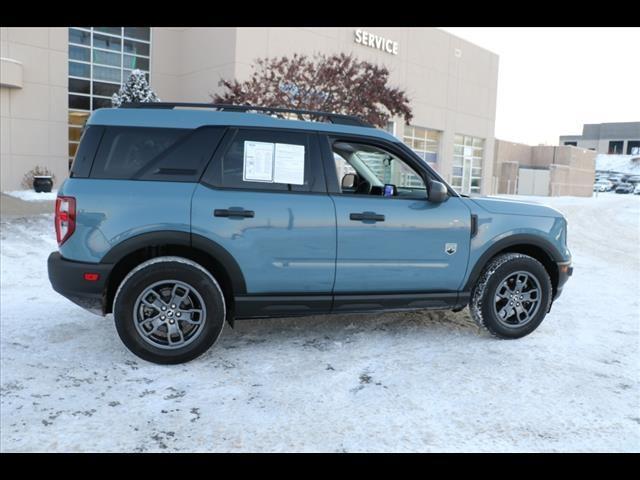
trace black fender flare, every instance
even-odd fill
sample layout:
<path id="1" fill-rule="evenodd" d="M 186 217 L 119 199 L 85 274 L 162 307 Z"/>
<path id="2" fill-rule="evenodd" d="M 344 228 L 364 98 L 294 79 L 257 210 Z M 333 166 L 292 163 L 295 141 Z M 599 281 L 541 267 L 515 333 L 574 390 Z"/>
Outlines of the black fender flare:
<path id="1" fill-rule="evenodd" d="M 565 261 L 560 252 L 550 241 L 539 235 L 531 234 L 514 234 L 504 238 L 491 245 L 477 260 L 470 273 L 464 287 L 463 291 L 470 291 L 473 286 L 479 277 L 483 269 L 488 264 L 489 260 L 499 253 L 512 247 L 527 246 L 537 247 L 545 253 L 551 261 L 556 263 Z"/>
<path id="2" fill-rule="evenodd" d="M 131 253 L 144 248 L 171 245 L 182 246 L 199 250 L 210 256 L 224 268 L 231 282 L 234 295 L 246 294 L 246 283 L 240 267 L 234 258 L 223 246 L 212 240 L 198 234 L 180 231 L 153 231 L 131 237 L 113 246 L 110 250 L 102 259 L 100 263 L 114 265 Z"/>

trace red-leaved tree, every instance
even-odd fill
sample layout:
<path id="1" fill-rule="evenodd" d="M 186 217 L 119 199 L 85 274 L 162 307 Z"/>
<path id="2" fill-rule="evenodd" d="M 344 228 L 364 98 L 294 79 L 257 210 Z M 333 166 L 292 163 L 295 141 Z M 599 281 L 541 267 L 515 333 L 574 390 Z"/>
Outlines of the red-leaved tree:
<path id="1" fill-rule="evenodd" d="M 248 80 L 241 82 L 234 80 L 220 80 L 219 85 L 225 88 L 224 93 L 212 95 L 213 103 L 303 109 L 359 116 L 368 123 L 384 128 L 392 116 L 402 116 L 408 124 L 412 118 L 408 96 L 400 89 L 388 85 L 389 72 L 386 67 L 355 59 L 353 56 L 344 54 L 307 56 L 295 54 L 291 57 L 257 59 L 253 73 Z"/>

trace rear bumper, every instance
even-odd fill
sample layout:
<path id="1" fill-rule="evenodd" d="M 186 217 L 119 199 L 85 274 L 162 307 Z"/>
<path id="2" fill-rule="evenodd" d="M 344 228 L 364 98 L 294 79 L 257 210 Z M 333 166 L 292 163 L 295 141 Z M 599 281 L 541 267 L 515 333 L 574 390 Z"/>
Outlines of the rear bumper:
<path id="1" fill-rule="evenodd" d="M 101 264 L 78 262 L 64 259 L 59 252 L 52 252 L 48 259 L 48 274 L 51 285 L 55 291 L 90 312 L 100 315 L 104 315 L 104 300 L 107 280 L 112 268 L 111 264 Z M 87 273 L 98 274 L 97 280 L 88 280 L 84 278 Z"/>
<path id="2" fill-rule="evenodd" d="M 573 267 L 570 262 L 557 262 L 558 272 L 558 282 L 555 294 L 553 299 L 554 301 L 561 295 L 563 287 L 573 272 Z"/>

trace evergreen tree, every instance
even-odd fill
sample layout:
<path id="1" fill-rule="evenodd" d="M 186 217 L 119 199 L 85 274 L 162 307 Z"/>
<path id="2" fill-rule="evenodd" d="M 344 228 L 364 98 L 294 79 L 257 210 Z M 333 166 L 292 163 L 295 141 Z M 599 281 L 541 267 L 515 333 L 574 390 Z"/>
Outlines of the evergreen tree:
<path id="1" fill-rule="evenodd" d="M 114 93 L 111 99 L 113 108 L 116 108 L 120 106 L 124 103 L 149 102 L 158 102 L 160 100 L 151 88 L 148 83 L 144 72 L 138 69 L 134 69 L 125 84 L 120 87 L 118 93 Z"/>

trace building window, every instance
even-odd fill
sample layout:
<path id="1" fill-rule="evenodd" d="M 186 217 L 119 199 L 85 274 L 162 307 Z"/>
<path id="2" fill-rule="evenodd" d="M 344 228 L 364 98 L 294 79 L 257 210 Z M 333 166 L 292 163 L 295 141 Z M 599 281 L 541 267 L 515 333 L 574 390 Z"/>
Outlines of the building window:
<path id="1" fill-rule="evenodd" d="M 437 158 L 441 135 L 440 131 L 414 126 L 405 126 L 403 138 L 404 143 L 408 146 L 426 162 L 431 166 L 435 168 L 435 163 L 437 162 Z"/>
<path id="2" fill-rule="evenodd" d="M 568 146 L 577 146 L 577 142 L 575 141 L 567 141 L 563 143 L 565 144 L 563 145 Z"/>
<path id="3" fill-rule="evenodd" d="M 454 137 L 454 150 L 452 172 L 452 180 L 451 184 L 454 189 L 460 193 L 466 194 L 473 193 L 480 193 L 481 188 L 484 147 L 485 139 L 457 134 Z"/>
<path id="4" fill-rule="evenodd" d="M 69 149 L 69 167 L 73 160 L 84 125 L 91 111 L 101 108 L 111 108 L 111 97 L 128 77 L 132 69 L 139 69 L 145 72 L 148 80 L 150 67 L 151 28 L 147 27 L 69 27 L 69 72 L 68 83 L 69 95 L 68 99 Z"/>
<path id="5" fill-rule="evenodd" d="M 627 143 L 627 152 L 625 152 L 629 155 L 636 155 L 640 154 L 640 141 L 633 141 L 629 140 Z"/>
<path id="6" fill-rule="evenodd" d="M 396 122 L 394 121 L 388 121 L 384 130 L 391 134 L 391 135 L 396 136 Z"/>
<path id="7" fill-rule="evenodd" d="M 624 141 L 610 141 L 609 144 L 608 150 L 608 154 L 622 154 L 623 152 L 623 147 Z"/>

